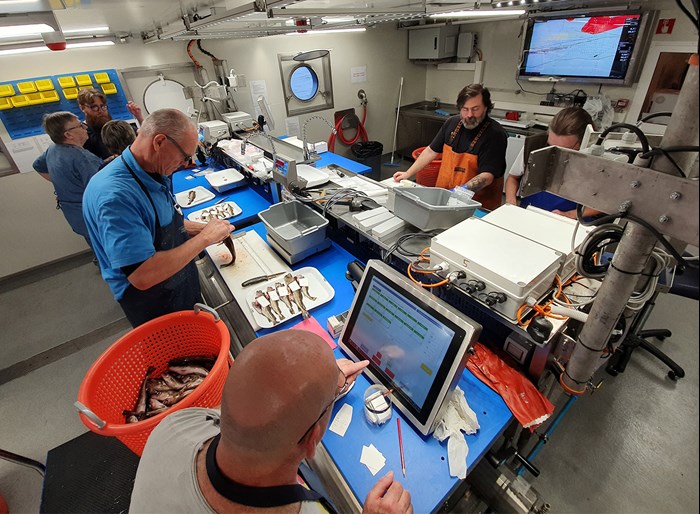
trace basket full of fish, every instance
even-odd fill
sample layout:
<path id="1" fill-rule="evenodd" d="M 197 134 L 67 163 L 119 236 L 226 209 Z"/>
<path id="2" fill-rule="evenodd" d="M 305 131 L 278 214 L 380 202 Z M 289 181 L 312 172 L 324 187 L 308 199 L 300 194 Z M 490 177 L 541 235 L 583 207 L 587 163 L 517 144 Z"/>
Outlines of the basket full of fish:
<path id="1" fill-rule="evenodd" d="M 82 421 L 91 431 L 103 435 L 116 437 L 136 454 L 140 456 L 151 432 L 165 416 L 172 412 L 188 407 L 214 407 L 220 404 L 222 391 L 232 360 L 229 353 L 230 335 L 225 324 L 214 311 L 198 303 L 192 311 L 182 311 L 159 317 L 132 330 L 109 347 L 93 364 L 82 381 L 75 405 Z"/>

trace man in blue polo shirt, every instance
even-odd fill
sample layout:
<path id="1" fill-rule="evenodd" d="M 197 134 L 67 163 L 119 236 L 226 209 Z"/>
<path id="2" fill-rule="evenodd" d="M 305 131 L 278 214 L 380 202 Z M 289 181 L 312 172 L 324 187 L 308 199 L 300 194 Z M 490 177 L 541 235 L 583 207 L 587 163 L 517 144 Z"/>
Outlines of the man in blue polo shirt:
<path id="1" fill-rule="evenodd" d="M 89 180 L 99 171 L 103 164 L 103 160 L 82 147 L 87 139 L 87 126 L 83 123 L 71 112 L 61 111 L 47 114 L 43 118 L 43 128 L 54 144 L 52 145 L 34 161 L 33 168 L 44 178 L 53 184 L 57 200 L 57 208 L 60 208 L 66 220 L 74 232 L 84 237 L 89 245 L 91 244 L 82 214 L 82 197 Z"/>
<path id="2" fill-rule="evenodd" d="M 201 300 L 198 276 L 193 259 L 208 246 L 223 241 L 235 227 L 226 221 L 215 219 L 206 224 L 192 222 L 184 219 L 172 196 L 170 175 L 189 160 L 198 143 L 198 133 L 190 119 L 178 109 L 163 109 L 154 112 L 145 120 L 131 146 L 93 177 L 85 191 L 83 199 L 83 215 L 103 276 L 133 327 L 165 314 L 188 309 Z"/>

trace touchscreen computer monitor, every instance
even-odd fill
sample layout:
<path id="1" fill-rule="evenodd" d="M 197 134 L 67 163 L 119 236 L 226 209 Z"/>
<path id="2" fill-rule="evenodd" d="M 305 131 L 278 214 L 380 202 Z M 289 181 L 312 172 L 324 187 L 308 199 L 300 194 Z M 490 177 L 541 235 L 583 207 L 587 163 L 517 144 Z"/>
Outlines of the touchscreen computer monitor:
<path id="1" fill-rule="evenodd" d="M 480 325 L 415 284 L 381 261 L 370 259 L 356 294 L 339 341 L 342 348 L 356 361 L 367 359 L 371 362 L 365 372 L 373 383 L 379 383 L 392 390 L 393 402 L 419 432 L 426 436 L 432 432 L 446 405 L 445 399 L 458 383 L 468 358 L 467 350 L 475 342 L 481 330 Z"/>

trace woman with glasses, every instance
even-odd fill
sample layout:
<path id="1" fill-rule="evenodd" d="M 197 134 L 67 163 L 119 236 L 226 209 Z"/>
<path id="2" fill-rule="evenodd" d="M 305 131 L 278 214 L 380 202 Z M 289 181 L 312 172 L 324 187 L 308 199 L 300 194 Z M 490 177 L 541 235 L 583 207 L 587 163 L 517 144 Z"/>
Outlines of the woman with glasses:
<path id="1" fill-rule="evenodd" d="M 84 237 L 90 245 L 90 240 L 82 212 L 82 201 L 83 193 L 89 181 L 99 170 L 103 164 L 103 160 L 82 147 L 88 139 L 86 124 L 80 121 L 73 113 L 62 111 L 44 115 L 43 128 L 54 144 L 49 147 L 45 152 L 34 161 L 33 168 L 44 178 L 53 184 L 57 198 L 57 206 L 61 211 L 74 232 Z"/>
<path id="2" fill-rule="evenodd" d="M 88 139 L 83 147 L 103 159 L 108 159 L 112 154 L 105 145 L 102 139 L 101 130 L 104 125 L 112 119 L 108 109 L 106 97 L 103 93 L 93 88 L 83 88 L 78 95 L 78 106 L 85 116 L 85 122 L 87 123 Z M 140 125 L 144 120 L 141 109 L 135 103 L 131 101 L 127 103 L 127 108 Z"/>

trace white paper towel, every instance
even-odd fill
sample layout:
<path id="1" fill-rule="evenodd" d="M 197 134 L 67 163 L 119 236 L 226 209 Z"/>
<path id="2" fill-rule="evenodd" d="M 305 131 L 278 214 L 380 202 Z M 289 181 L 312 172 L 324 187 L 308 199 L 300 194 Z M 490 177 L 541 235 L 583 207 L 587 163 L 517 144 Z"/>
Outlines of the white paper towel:
<path id="1" fill-rule="evenodd" d="M 467 403 L 464 392 L 457 386 L 450 397 L 446 411 L 442 418 L 438 423 L 433 436 L 441 442 L 448 438 L 447 450 L 450 475 L 464 479 L 466 475 L 466 460 L 468 453 L 468 447 L 463 432 L 468 435 L 473 434 L 480 428 L 476 415 Z"/>

